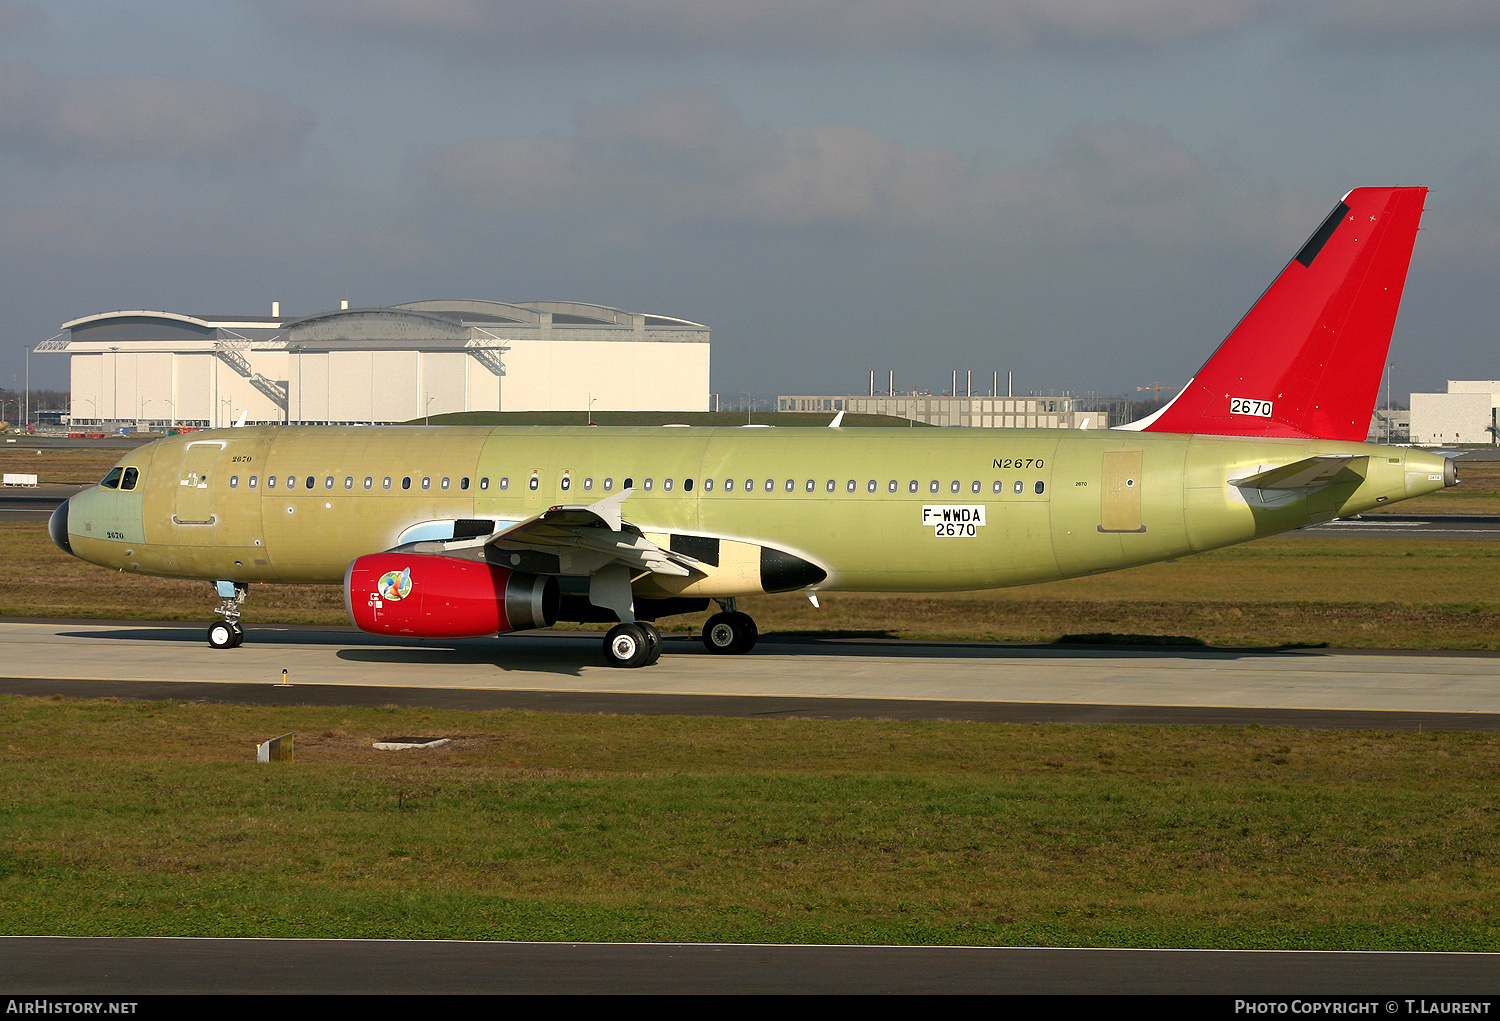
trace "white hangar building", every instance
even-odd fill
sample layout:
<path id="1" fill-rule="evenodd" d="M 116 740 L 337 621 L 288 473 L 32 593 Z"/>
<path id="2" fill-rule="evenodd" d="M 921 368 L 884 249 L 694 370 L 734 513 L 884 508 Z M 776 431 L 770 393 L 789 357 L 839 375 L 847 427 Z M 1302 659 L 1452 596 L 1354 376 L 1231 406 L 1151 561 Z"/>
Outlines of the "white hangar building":
<path id="1" fill-rule="evenodd" d="M 432 300 L 378 308 L 341 309 L 304 317 L 282 318 L 275 303 L 270 317 L 194 315 L 155 311 L 117 311 L 73 320 L 35 350 L 69 355 L 73 424 L 110 428 L 127 425 L 223 427 L 244 416 L 249 423 L 370 424 L 401 422 L 449 412 L 560 410 L 709 410 L 710 329 L 692 321 L 575 302 L 543 301 L 512 304 L 482 300 Z"/>

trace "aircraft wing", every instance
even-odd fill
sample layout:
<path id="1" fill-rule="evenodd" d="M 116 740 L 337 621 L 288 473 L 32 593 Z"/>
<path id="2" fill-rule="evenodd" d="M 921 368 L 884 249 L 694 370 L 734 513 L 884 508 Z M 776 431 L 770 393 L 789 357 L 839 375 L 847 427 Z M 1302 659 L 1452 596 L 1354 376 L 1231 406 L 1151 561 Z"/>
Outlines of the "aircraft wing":
<path id="1" fill-rule="evenodd" d="M 1354 476 L 1359 464 L 1368 460 L 1367 455 L 1331 454 L 1318 455 L 1280 466 L 1243 478 L 1229 480 L 1230 484 L 1243 489 L 1276 490 L 1319 489 Z M 1347 470 L 1348 476 L 1340 478 Z"/>
<path id="2" fill-rule="evenodd" d="M 558 505 L 485 538 L 483 544 L 502 549 L 542 552 L 559 556 L 560 562 L 568 565 L 567 573 L 592 573 L 602 567 L 617 563 L 637 571 L 684 577 L 701 572 L 701 562 L 687 555 L 658 546 L 622 518 L 621 504 L 634 490 L 626 490 L 591 505 Z"/>

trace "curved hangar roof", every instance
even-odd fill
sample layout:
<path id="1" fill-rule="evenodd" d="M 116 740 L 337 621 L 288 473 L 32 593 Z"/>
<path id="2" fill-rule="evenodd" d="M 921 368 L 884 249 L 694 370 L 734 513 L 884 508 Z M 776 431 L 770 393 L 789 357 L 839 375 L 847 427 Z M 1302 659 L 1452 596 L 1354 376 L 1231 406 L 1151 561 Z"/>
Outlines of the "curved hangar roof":
<path id="1" fill-rule="evenodd" d="M 705 325 L 680 318 L 636 313 L 589 303 L 561 301 L 537 301 L 514 304 L 477 299 L 441 299 L 412 302 L 386 307 L 332 310 L 302 317 L 267 317 L 183 314 L 154 310 L 122 310 L 83 317 L 61 324 L 74 340 L 116 341 L 182 339 L 210 339 L 217 330 L 287 331 L 292 342 L 338 340 L 457 340 L 467 335 L 468 327 L 487 329 L 506 325 L 538 327 L 547 322 L 556 327 L 708 330 Z"/>

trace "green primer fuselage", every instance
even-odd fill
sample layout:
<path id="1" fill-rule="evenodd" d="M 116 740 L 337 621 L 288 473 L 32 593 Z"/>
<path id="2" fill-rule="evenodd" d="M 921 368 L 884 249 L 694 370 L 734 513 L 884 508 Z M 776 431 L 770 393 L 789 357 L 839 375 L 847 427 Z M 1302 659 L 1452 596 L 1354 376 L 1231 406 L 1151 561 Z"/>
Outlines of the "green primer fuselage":
<path id="1" fill-rule="evenodd" d="M 67 528 L 73 553 L 88 561 L 141 574 L 244 582 L 339 583 L 353 558 L 395 547 L 414 525 L 458 519 L 523 520 L 559 504 L 590 504 L 634 485 L 623 507 L 625 520 L 652 536 L 706 536 L 790 552 L 826 570 L 825 591 L 936 591 L 1001 587 L 1085 575 L 1178 557 L 1365 511 L 1444 488 L 1444 458 L 1408 448 L 1319 440 L 1259 439 L 1113 431 L 966 429 L 295 427 L 205 431 L 156 441 L 130 452 L 119 463 L 140 471 L 132 492 L 94 487 L 71 499 Z M 1248 497 L 1227 481 L 1322 453 L 1358 456 L 1330 486 L 1265 502 Z M 642 595 L 736 596 L 762 591 L 750 563 L 727 555 L 721 568 L 693 581 L 639 577 L 635 590 Z M 944 511 L 956 523 L 942 536 Z"/>

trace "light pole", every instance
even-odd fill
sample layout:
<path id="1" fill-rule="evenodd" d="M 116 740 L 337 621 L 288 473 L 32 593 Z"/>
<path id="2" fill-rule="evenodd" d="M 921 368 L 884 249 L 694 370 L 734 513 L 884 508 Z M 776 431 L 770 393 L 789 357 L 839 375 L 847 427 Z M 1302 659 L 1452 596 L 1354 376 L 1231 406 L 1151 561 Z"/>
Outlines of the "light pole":
<path id="1" fill-rule="evenodd" d="M 171 410 L 169 427 L 175 427 L 175 403 L 169 399 L 163 399 L 169 406 Z"/>
<path id="2" fill-rule="evenodd" d="M 222 399 L 220 402 L 221 406 L 226 406 L 228 410 L 226 418 L 223 420 L 232 425 L 233 420 L 232 409 L 233 405 L 232 398 L 228 399 Z"/>
<path id="3" fill-rule="evenodd" d="M 29 344 L 26 348 L 26 379 L 25 402 L 25 424 L 30 425 L 29 386 L 29 357 L 33 347 Z"/>
<path id="4" fill-rule="evenodd" d="M 747 414 L 747 425 L 751 424 L 751 413 L 753 409 L 753 404 L 749 392 L 743 391 L 739 393 L 745 398 L 745 403 Z"/>
<path id="5" fill-rule="evenodd" d="M 588 396 L 588 411 L 587 424 L 592 426 L 592 405 L 594 402 L 591 392 Z"/>
<path id="6" fill-rule="evenodd" d="M 84 402 L 90 404 L 93 410 L 93 416 L 97 421 L 98 411 L 98 404 L 91 398 L 83 398 Z M 70 418 L 71 420 L 71 413 Z"/>
<path id="7" fill-rule="evenodd" d="M 430 425 L 430 405 L 436 398 L 432 396 L 427 396 L 424 408 L 424 425 Z"/>

